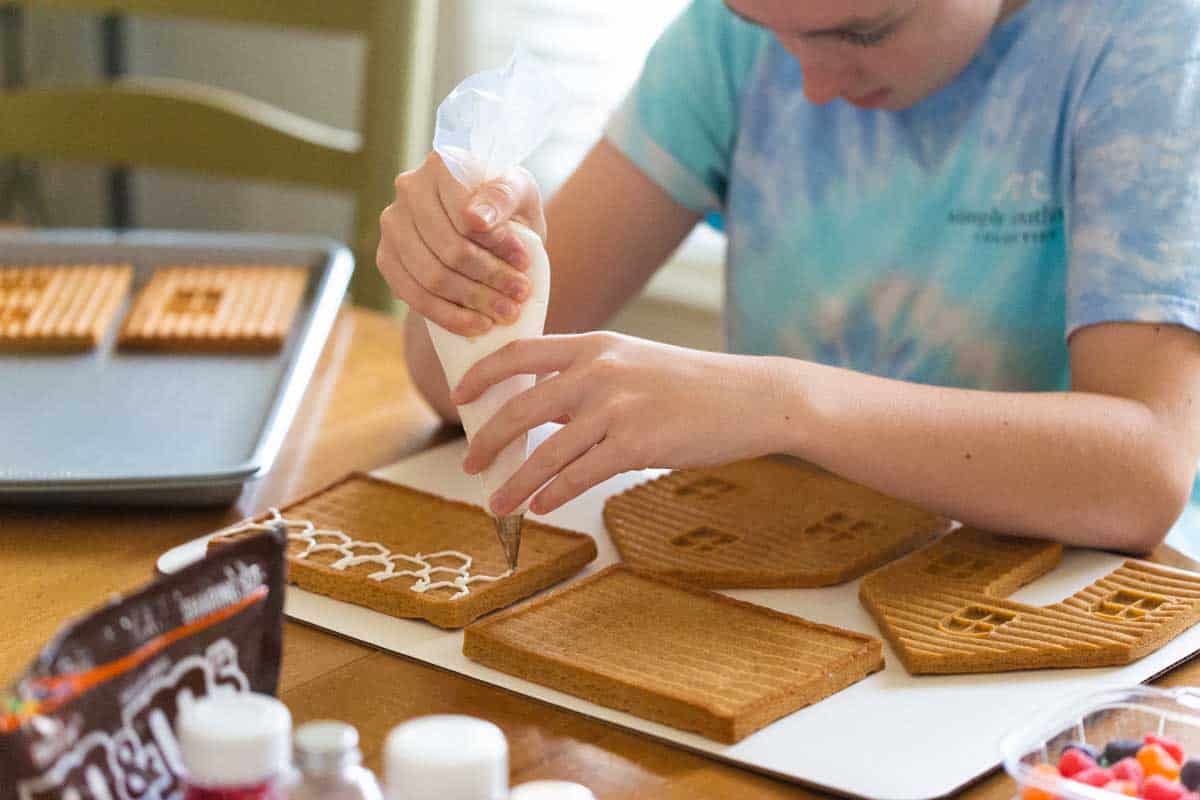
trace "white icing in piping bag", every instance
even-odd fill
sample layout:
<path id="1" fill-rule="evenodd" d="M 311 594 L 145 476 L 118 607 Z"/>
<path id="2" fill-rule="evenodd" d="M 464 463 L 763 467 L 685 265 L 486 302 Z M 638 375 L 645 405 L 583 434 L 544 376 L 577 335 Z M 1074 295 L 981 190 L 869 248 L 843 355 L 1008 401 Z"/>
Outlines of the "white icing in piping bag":
<path id="1" fill-rule="evenodd" d="M 528 274 L 532 288 L 530 296 L 521 306 L 518 320 L 510 325 L 495 324 L 487 333 L 469 338 L 450 333 L 431 321 L 426 320 L 429 333 L 451 388 L 456 387 L 468 370 L 478 361 L 513 340 L 539 336 L 543 334 L 550 284 L 550 268 L 542 241 L 532 230 L 510 222 L 531 260 Z M 535 382 L 534 375 L 516 375 L 492 386 L 474 401 L 458 407 L 468 441 L 472 441 L 476 433 L 509 399 L 531 388 Z M 523 433 L 505 447 L 479 476 L 483 489 L 483 508 L 490 510 L 490 498 L 526 460 L 528 453 L 528 433 Z M 496 519 L 499 535 L 511 568 L 515 570 L 520 538 L 520 519 L 528 509 L 527 499 L 511 516 L 518 519 Z"/>
<path id="2" fill-rule="evenodd" d="M 544 141 L 564 105 L 565 89 L 519 47 L 505 69 L 481 72 L 466 79 L 439 106 L 433 146 L 457 180 L 473 189 L 520 164 Z M 529 257 L 530 296 L 521 306 L 517 322 L 508 325 L 497 323 L 485 334 L 469 338 L 450 333 L 427 319 L 429 333 L 451 388 L 455 388 L 473 364 L 515 339 L 535 337 L 543 334 L 550 283 L 550 269 L 542 238 L 526 227 L 509 221 Z M 509 399 L 533 387 L 536 377 L 520 374 L 491 387 L 475 401 L 458 407 L 468 441 Z M 490 498 L 527 459 L 529 435 L 523 434 L 508 445 L 480 475 L 483 494 L 480 504 L 490 512 Z M 506 518 L 493 518 L 511 570 L 516 568 L 522 518 L 529 505 L 527 501 Z"/>

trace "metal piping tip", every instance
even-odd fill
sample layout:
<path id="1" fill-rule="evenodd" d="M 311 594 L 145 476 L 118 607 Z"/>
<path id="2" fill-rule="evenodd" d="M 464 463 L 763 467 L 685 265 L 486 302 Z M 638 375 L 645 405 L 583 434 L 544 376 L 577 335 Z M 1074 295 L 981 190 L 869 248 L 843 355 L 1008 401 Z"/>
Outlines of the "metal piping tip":
<path id="1" fill-rule="evenodd" d="M 521 533 L 524 514 L 519 513 L 501 517 L 493 517 L 499 539 L 506 556 L 510 570 L 516 571 L 521 538 Z"/>

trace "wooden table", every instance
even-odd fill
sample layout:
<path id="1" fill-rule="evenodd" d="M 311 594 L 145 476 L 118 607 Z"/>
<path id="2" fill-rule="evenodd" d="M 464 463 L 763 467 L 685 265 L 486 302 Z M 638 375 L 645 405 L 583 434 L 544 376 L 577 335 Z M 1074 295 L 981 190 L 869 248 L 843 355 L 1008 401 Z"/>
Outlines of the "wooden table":
<path id="1" fill-rule="evenodd" d="M 408 382 L 402 360 L 403 330 L 393 318 L 349 307 L 341 314 L 277 464 L 268 478 L 246 490 L 234 509 L 192 511 L 0 509 L 0 608 L 0 681 L 17 674 L 67 618 L 95 607 L 112 593 L 129 590 L 150 578 L 156 558 L 169 548 L 272 505 L 314 490 L 350 471 L 376 468 L 455 437 L 458 431 L 442 426 Z M 600 798 L 793 798 L 818 796 L 799 787 L 757 776 L 525 697 L 295 623 L 287 623 L 280 693 L 298 722 L 316 718 L 338 718 L 358 726 L 367 765 L 379 771 L 383 737 L 392 726 L 412 716 L 434 713 L 462 713 L 486 718 L 501 726 L 509 739 L 513 783 L 549 778 L 574 780 L 588 785 Z M 1010 800 L 1014 786 L 1005 776 L 993 776 L 962 795 L 977 800 Z M 1200 683 L 1200 662 L 1192 662 L 1167 675 L 1160 685 Z M 1156 556 L 1178 564 L 1179 556 L 1165 550 Z M 864 768 L 870 769 L 870 754 L 864 753 Z"/>

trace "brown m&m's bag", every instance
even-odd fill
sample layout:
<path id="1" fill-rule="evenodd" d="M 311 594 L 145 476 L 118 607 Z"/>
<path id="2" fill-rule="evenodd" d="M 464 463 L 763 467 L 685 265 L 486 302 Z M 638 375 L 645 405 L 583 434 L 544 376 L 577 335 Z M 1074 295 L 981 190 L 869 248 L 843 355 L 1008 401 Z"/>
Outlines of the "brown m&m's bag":
<path id="1" fill-rule="evenodd" d="M 182 796 L 180 757 L 173 724 L 181 708 L 205 695 L 251 691 L 274 694 L 277 685 L 281 653 L 285 536 L 278 530 L 247 538 L 67 625 L 0 699 L 0 800 L 174 800 Z"/>

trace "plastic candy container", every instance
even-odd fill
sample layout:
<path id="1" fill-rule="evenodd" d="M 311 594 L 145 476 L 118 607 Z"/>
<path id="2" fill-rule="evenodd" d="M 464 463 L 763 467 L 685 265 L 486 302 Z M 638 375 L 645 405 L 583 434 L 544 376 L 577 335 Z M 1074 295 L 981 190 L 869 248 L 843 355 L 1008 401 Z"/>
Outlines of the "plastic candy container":
<path id="1" fill-rule="evenodd" d="M 1003 744 L 1006 771 L 1020 784 L 1022 800 L 1100 800 L 1119 797 L 1139 797 L 1148 800 L 1200 800 L 1200 690 L 1185 688 L 1166 690 L 1138 687 L 1110 690 L 1087 696 L 1006 738 Z"/>

